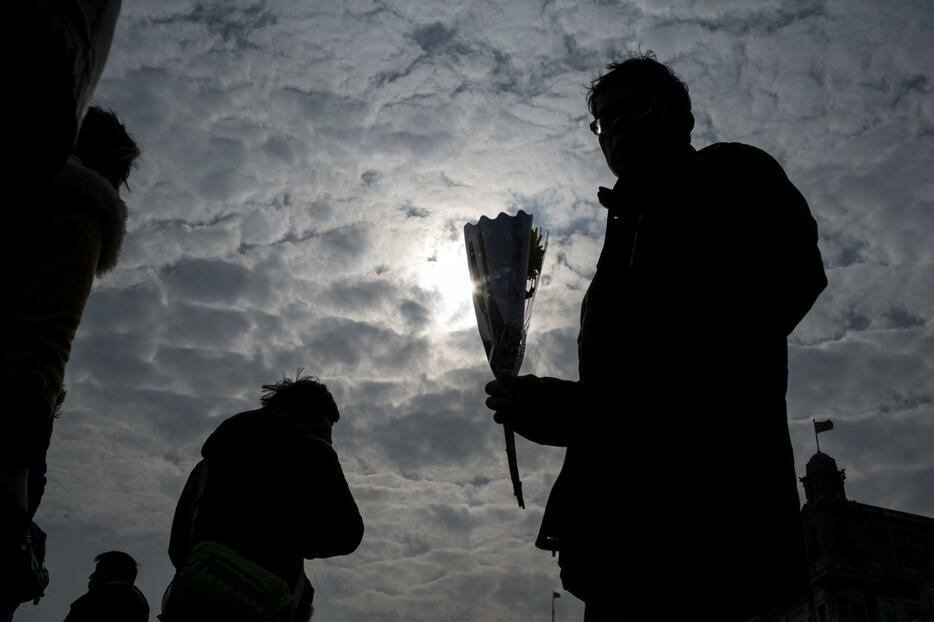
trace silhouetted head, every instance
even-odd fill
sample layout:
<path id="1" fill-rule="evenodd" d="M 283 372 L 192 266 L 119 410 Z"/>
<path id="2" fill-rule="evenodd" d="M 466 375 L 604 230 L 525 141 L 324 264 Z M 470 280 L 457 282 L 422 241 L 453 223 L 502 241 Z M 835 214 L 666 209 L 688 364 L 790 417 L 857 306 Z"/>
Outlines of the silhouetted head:
<path id="1" fill-rule="evenodd" d="M 600 145 L 611 171 L 619 177 L 625 170 L 635 171 L 663 162 L 668 154 L 678 152 L 690 143 L 690 134 L 695 124 L 687 85 L 666 65 L 657 61 L 650 51 L 607 66 L 608 72 L 593 80 L 587 98 L 588 106 L 594 120 L 590 127 L 599 137 Z"/>
<path id="2" fill-rule="evenodd" d="M 339 418 L 339 412 L 336 403 L 325 385 L 312 376 L 303 376 L 300 369 L 294 379 L 286 377 L 274 384 L 263 385 L 261 403 L 263 407 L 277 410 L 305 417 L 310 421 L 316 435 L 330 443 L 332 439 L 332 426 Z"/>
<path id="3" fill-rule="evenodd" d="M 81 160 L 82 164 L 98 173 L 108 180 L 115 190 L 128 179 L 132 166 L 141 153 L 139 148 L 115 113 L 92 105 L 88 110 L 81 126 L 77 141 L 72 153 Z"/>
<path id="4" fill-rule="evenodd" d="M 124 581 L 132 584 L 136 580 L 138 566 L 137 562 L 127 553 L 120 551 L 109 551 L 98 555 L 95 559 L 96 565 L 95 571 L 89 577 L 89 588 L 104 582 Z"/>

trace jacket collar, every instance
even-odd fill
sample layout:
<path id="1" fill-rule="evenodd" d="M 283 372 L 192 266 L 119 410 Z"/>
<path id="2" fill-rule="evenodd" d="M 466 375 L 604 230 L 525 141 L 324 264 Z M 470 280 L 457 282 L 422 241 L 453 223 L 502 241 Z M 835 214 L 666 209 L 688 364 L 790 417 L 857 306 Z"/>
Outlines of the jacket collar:
<path id="1" fill-rule="evenodd" d="M 103 176 L 82 164 L 76 157 L 72 156 L 54 180 L 49 191 L 50 206 L 52 210 L 66 209 L 84 211 L 98 215 L 102 230 L 102 242 L 96 272 L 99 277 L 116 266 L 125 231 L 128 210 L 118 193 Z"/>

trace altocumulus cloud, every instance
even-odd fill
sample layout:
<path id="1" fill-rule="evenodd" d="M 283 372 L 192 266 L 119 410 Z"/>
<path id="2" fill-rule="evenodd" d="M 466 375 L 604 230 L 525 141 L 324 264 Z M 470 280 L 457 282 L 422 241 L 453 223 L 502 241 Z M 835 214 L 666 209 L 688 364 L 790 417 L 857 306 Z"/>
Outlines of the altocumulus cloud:
<path id="1" fill-rule="evenodd" d="M 142 561 L 140 584 L 155 606 L 172 573 L 165 552 L 174 501 L 206 435 L 226 415 L 256 406 L 260 385 L 302 366 L 331 385 L 344 414 L 335 431 L 336 444 L 367 523 L 367 538 L 354 556 L 306 565 L 317 588 L 318 618 L 348 620 L 524 620 L 547 617 L 551 589 L 560 589 L 555 562 L 531 545 L 562 454 L 520 441 L 519 453 L 529 510 L 516 510 L 505 471 L 501 435 L 483 408 L 482 385 L 490 376 L 471 320 L 460 232 L 463 222 L 504 210 L 526 209 L 553 233 L 527 356 L 527 371 L 575 378 L 577 313 L 600 247 L 603 223 L 595 188 L 613 183 L 587 127 L 584 86 L 605 63 L 633 48 L 652 49 L 686 78 L 696 107 L 695 146 L 723 140 L 749 141 L 776 156 L 808 199 L 819 224 L 830 286 L 791 340 L 789 411 L 799 473 L 813 449 L 809 417 L 831 417 L 838 423 L 824 445 L 847 470 L 851 498 L 934 516 L 934 459 L 927 449 L 934 439 L 934 264 L 930 250 L 934 213 L 934 12 L 927 2 L 855 3 L 840 0 L 648 2 L 420 2 L 397 0 L 292 3 L 171 1 L 126 2 L 97 101 L 119 112 L 145 149 L 127 196 L 132 218 L 119 269 L 95 286 L 68 371 L 69 398 L 50 453 L 50 486 L 38 519 L 50 533 L 51 588 L 39 608 L 23 607 L 18 620 L 56 620 L 83 589 L 95 553 L 122 547 Z M 562 599 L 562 619 L 580 618 L 580 604 Z"/>

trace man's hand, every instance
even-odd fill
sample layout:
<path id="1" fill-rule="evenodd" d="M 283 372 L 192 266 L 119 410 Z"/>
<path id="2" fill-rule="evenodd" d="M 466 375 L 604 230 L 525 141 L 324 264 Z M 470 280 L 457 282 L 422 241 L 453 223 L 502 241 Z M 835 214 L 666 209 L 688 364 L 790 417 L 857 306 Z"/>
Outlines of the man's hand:
<path id="1" fill-rule="evenodd" d="M 519 435 L 533 442 L 546 445 L 565 446 L 567 442 L 566 413 L 561 405 L 567 401 L 567 386 L 573 384 L 551 378 L 540 378 L 534 375 L 527 375 L 518 377 L 506 377 L 489 382 L 484 389 L 489 396 L 486 401 L 487 407 L 494 411 L 494 422 L 501 424 L 510 424 Z"/>
<path id="2" fill-rule="evenodd" d="M 525 376 L 512 377 L 508 376 L 487 383 L 486 392 L 490 397 L 486 398 L 486 407 L 494 411 L 493 418 L 497 423 L 503 423 L 502 419 L 503 415 L 511 416 L 518 410 L 528 410 L 532 408 L 533 397 L 535 393 L 535 386 L 541 382 L 538 377 L 529 374 Z"/>

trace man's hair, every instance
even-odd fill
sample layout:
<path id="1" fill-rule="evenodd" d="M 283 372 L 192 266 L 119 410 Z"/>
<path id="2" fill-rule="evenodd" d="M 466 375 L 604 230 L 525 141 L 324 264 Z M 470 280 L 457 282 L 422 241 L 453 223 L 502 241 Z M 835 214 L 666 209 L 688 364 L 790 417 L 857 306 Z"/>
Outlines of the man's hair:
<path id="1" fill-rule="evenodd" d="M 134 163 L 141 153 L 140 149 L 117 116 L 112 110 L 105 110 L 96 106 L 91 106 L 84 118 L 73 152 L 85 166 L 99 173 L 116 189 L 122 184 L 126 183 Z"/>
<path id="2" fill-rule="evenodd" d="M 112 577 L 126 580 L 132 583 L 136 579 L 138 566 L 136 560 L 127 553 L 120 551 L 109 551 L 100 554 L 95 557 L 96 568 L 95 572 L 108 577 Z"/>
<path id="3" fill-rule="evenodd" d="M 657 97 L 669 106 L 685 132 L 689 135 L 694 123 L 688 87 L 680 77 L 676 75 L 669 65 L 659 62 L 651 50 L 644 53 L 634 54 L 625 60 L 611 63 L 606 66 L 607 72 L 592 80 L 587 95 L 588 108 L 593 116 L 596 97 L 600 95 L 612 91 L 625 79 L 634 78 L 645 84 Z"/>
<path id="4" fill-rule="evenodd" d="M 298 370 L 294 379 L 284 376 L 282 380 L 273 384 L 262 385 L 263 393 L 261 399 L 261 405 L 265 408 L 276 409 L 298 414 L 323 415 L 328 417 L 332 422 L 336 422 L 339 418 L 338 408 L 326 386 L 313 376 L 302 376 L 302 370 Z"/>

